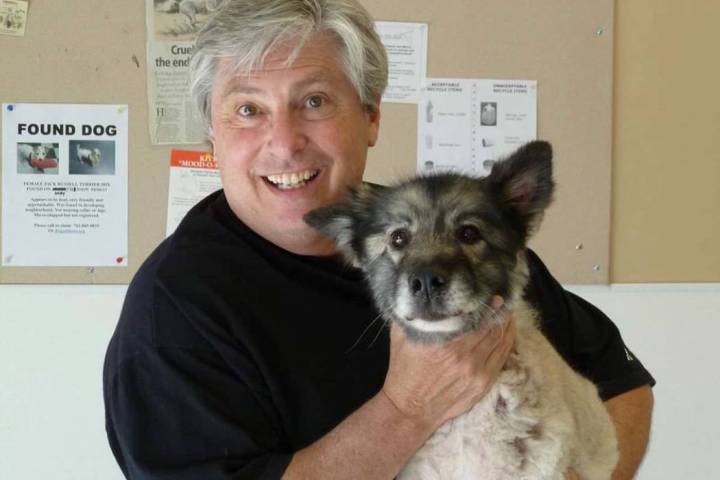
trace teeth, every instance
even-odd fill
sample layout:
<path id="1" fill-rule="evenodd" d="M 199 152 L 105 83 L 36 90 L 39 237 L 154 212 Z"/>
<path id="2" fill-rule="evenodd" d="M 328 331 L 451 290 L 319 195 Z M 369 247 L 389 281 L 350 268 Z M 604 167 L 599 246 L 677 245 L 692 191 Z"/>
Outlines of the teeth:
<path id="1" fill-rule="evenodd" d="M 304 185 L 305 181 L 315 176 L 319 172 L 316 170 L 305 170 L 305 171 L 290 173 L 285 173 L 278 175 L 270 175 L 266 177 L 270 182 L 282 189 L 298 188 Z"/>

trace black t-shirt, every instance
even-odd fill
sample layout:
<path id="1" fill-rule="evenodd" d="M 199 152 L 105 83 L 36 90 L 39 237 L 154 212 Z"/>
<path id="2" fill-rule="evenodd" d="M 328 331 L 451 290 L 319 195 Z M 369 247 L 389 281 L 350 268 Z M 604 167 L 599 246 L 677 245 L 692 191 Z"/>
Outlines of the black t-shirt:
<path id="1" fill-rule="evenodd" d="M 389 356 L 389 335 L 372 302 L 360 272 L 333 258 L 298 256 L 269 243 L 242 224 L 231 211 L 222 192 L 217 192 L 195 206 L 173 234 L 150 255 L 130 284 L 117 328 L 109 345 L 104 368 L 104 389 L 107 433 L 113 453 L 126 476 L 133 479 L 279 479 L 294 452 L 318 439 L 378 392 L 384 382 Z M 540 311 L 543 330 L 572 366 L 596 382 L 604 399 L 640 385 L 655 383 L 651 376 L 626 349 L 615 326 L 596 308 L 562 289 L 530 251 L 531 280 L 526 296 Z"/>

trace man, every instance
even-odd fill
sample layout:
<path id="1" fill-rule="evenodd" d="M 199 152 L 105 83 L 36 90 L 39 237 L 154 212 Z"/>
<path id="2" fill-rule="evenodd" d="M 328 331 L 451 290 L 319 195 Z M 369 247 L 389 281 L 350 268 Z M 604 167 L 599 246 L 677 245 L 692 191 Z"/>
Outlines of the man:
<path id="1" fill-rule="evenodd" d="M 446 346 L 421 346 L 408 342 L 399 330 L 383 328 L 359 272 L 338 262 L 333 243 L 303 223 L 304 213 L 342 198 L 348 188 L 361 183 L 368 149 L 377 141 L 380 117 L 379 102 L 387 81 L 387 60 L 368 13 L 353 0 L 227 0 L 198 36 L 192 66 L 192 90 L 207 125 L 225 188 L 197 204 L 174 233 L 144 263 L 129 288 L 121 318 L 107 354 L 104 379 L 108 437 L 124 475 L 134 479 L 348 479 L 390 479 L 441 424 L 466 411 L 484 395 L 503 364 L 515 335 L 511 317 L 504 331 L 476 331 Z M 637 360 L 630 359 L 615 327 L 595 308 L 563 290 L 530 251 L 531 278 L 527 296 L 539 309 L 546 334 L 573 365 L 597 383 L 618 428 L 621 457 L 617 478 L 630 478 L 641 460 L 648 436 L 652 378 Z"/>

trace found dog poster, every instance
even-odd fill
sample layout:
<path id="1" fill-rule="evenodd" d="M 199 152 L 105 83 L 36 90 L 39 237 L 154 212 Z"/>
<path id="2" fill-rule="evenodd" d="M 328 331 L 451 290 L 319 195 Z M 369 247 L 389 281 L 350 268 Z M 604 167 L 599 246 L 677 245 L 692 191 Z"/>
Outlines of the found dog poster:
<path id="1" fill-rule="evenodd" d="M 172 234 L 187 212 L 198 202 L 211 193 L 221 188 L 220 174 L 212 154 L 208 152 L 180 150 L 172 150 L 171 155 L 171 163 L 168 194 L 168 208 L 166 230 L 166 235 Z"/>
<path id="2" fill-rule="evenodd" d="M 28 2 L 21 0 L 0 0 L 0 34 L 4 34 L 18 36 L 23 36 L 25 32 L 25 27 L 27 20 Z"/>
<path id="3" fill-rule="evenodd" d="M 127 243 L 128 110 L 127 105 L 2 104 L 3 143 L 2 192 L 2 266 L 127 266 Z"/>
<path id="4" fill-rule="evenodd" d="M 537 82 L 529 80 L 441 79 L 427 79 L 422 91 L 422 97 L 418 107 L 418 145 L 417 172 L 422 173 L 433 171 L 455 171 L 481 176 L 488 174 L 494 162 L 517 149 L 521 145 L 535 139 L 537 135 Z"/>
<path id="5" fill-rule="evenodd" d="M 426 78 L 427 47 L 428 29 L 427 24 L 419 23 L 389 22 L 379 21 L 375 23 L 376 30 L 386 50 L 388 57 L 388 85 L 383 97 L 383 102 L 411 103 L 418 103 L 422 82 Z"/>
<path id="6" fill-rule="evenodd" d="M 205 132 L 190 100 L 188 79 L 189 63 L 195 38 L 198 32 L 220 0 L 146 0 L 147 46 L 147 82 L 149 105 L 148 109 L 150 134 L 152 144 L 185 144 L 200 143 L 204 140 Z"/>

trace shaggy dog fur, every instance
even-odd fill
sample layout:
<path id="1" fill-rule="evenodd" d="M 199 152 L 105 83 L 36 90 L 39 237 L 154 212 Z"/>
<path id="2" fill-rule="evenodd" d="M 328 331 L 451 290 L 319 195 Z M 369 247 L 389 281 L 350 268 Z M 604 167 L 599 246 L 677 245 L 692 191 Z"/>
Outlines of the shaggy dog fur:
<path id="1" fill-rule="evenodd" d="M 346 258 L 364 271 L 378 307 L 386 320 L 398 323 L 412 340 L 429 343 L 447 341 L 471 330 L 495 321 L 487 312 L 493 295 L 501 295 L 513 312 L 517 330 L 515 343 L 509 358 L 492 389 L 469 412 L 444 424 L 421 448 L 400 473 L 399 479 L 486 480 L 562 480 L 568 468 L 572 468 L 585 480 L 609 480 L 618 457 L 614 428 L 593 384 L 572 370 L 539 331 L 533 310 L 521 299 L 528 277 L 525 253 L 527 240 L 538 227 L 553 191 L 551 146 L 544 142 L 531 142 L 494 167 L 490 175 L 483 179 L 447 174 L 420 177 L 387 188 L 365 185 L 342 203 L 310 212 L 306 217 L 309 224 L 333 238 Z"/>

